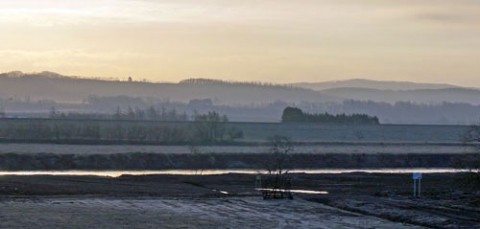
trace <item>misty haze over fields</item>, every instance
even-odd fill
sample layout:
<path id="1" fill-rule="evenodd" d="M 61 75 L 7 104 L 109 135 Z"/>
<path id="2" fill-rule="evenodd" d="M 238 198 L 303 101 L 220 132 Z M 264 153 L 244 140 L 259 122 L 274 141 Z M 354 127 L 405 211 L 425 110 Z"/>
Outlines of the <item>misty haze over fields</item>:
<path id="1" fill-rule="evenodd" d="M 214 110 L 226 115 L 233 121 L 252 121 L 275 122 L 279 121 L 283 109 L 287 106 L 296 106 L 307 112 L 316 113 L 363 113 L 379 117 L 381 123 L 404 124 L 470 124 L 478 121 L 480 112 L 480 90 L 445 84 L 432 84 L 405 82 L 375 81 L 361 79 L 308 83 L 296 83 L 285 85 L 249 82 L 234 82 L 205 79 L 189 79 L 174 83 L 153 83 L 134 80 L 130 81 L 91 79 L 65 76 L 50 72 L 33 73 L 12 72 L 0 74 L 0 110 L 7 116 L 17 115 L 28 116 L 45 116 L 53 109 L 63 112 L 113 113 L 118 109 L 141 108 L 154 107 L 160 109 L 172 110 L 190 115 L 196 112 L 206 112 Z"/>
<path id="2" fill-rule="evenodd" d="M 192 228 L 201 229 L 224 228 L 352 228 L 356 229 L 389 228 L 402 229 L 431 228 L 480 229 L 480 31 L 480 0 L 298 0 L 237 1 L 227 0 L 20 0 L 2 0 L 0 6 L 0 228 Z"/>

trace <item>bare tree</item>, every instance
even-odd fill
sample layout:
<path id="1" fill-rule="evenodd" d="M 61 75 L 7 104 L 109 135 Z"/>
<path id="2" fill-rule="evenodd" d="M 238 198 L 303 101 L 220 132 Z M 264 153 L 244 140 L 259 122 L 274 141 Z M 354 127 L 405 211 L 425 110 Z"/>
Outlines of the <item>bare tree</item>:
<path id="1" fill-rule="evenodd" d="M 462 169 L 467 169 L 470 175 L 468 180 L 476 184 L 480 184 L 480 125 L 473 125 L 466 131 L 463 137 L 463 141 L 466 146 L 474 149 L 474 153 L 463 158 L 459 161 L 456 162 L 456 166 Z"/>
<path id="2" fill-rule="evenodd" d="M 480 150 L 480 125 L 473 125 L 467 130 L 463 137 L 464 144 L 465 143 L 467 143 L 473 145 L 478 150 Z"/>
<path id="3" fill-rule="evenodd" d="M 192 138 L 196 141 L 200 143 L 208 143 L 210 144 L 224 141 L 224 137 L 226 133 L 226 125 L 228 122 L 227 116 L 223 115 L 223 116 L 216 112 L 212 111 L 202 115 L 198 114 L 195 115 L 193 125 L 193 134 Z"/>
<path id="4" fill-rule="evenodd" d="M 264 164 L 265 168 L 269 174 L 273 174 L 280 175 L 288 173 L 288 169 L 290 160 L 290 154 L 294 149 L 293 145 L 290 139 L 285 136 L 276 135 L 269 138 L 268 141 L 269 146 L 267 159 Z"/>
<path id="5" fill-rule="evenodd" d="M 5 109 L 3 105 L 0 104 L 0 118 L 4 118 L 6 115 Z"/>
<path id="6" fill-rule="evenodd" d="M 279 199 L 287 198 L 292 199 L 291 188 L 291 179 L 286 175 L 288 174 L 289 162 L 291 161 L 290 154 L 293 150 L 293 145 L 289 138 L 284 136 L 276 135 L 268 139 L 269 148 L 267 156 L 264 162 L 264 168 L 267 170 L 268 174 L 262 182 L 262 186 L 261 191 L 264 199 L 274 199 L 281 198 Z"/>
<path id="7" fill-rule="evenodd" d="M 195 176 L 199 172 L 200 176 L 203 172 L 203 162 L 200 160 L 201 156 L 201 151 L 200 147 L 193 142 L 191 142 L 188 144 L 188 148 L 190 152 L 189 159 L 191 160 L 189 160 L 191 168 L 194 170 Z"/>

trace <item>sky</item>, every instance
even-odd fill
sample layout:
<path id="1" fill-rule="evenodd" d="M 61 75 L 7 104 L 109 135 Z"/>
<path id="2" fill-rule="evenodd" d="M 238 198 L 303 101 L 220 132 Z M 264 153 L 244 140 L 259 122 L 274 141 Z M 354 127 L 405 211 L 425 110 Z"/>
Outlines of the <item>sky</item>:
<path id="1" fill-rule="evenodd" d="M 18 71 L 29 72 L 51 71 L 66 75 L 125 79 L 129 76 L 156 82 L 174 82 L 187 78 L 209 78 L 239 81 L 257 81 L 278 83 L 327 81 L 360 78 L 383 80 L 447 83 L 480 87 L 480 1 L 474 0 L 285 0 L 84 0 L 0 0 L 0 72 Z"/>

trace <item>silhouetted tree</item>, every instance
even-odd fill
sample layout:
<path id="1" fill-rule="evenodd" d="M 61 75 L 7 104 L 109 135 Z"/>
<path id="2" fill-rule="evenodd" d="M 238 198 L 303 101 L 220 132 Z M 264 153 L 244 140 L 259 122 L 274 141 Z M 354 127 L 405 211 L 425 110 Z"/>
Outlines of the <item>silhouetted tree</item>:
<path id="1" fill-rule="evenodd" d="M 49 118 L 53 119 L 58 117 L 58 114 L 55 107 L 51 107 L 49 114 Z"/>
<path id="2" fill-rule="evenodd" d="M 5 109 L 4 107 L 0 105 L 0 118 L 5 118 L 6 114 Z"/>
<path id="3" fill-rule="evenodd" d="M 457 161 L 457 167 L 468 170 L 470 174 L 469 180 L 477 185 L 480 185 L 480 125 L 472 125 L 466 132 L 463 137 L 463 141 L 468 147 L 472 147 L 475 149 L 475 153 L 471 155 L 464 157 L 461 161 Z"/>
<path id="4" fill-rule="evenodd" d="M 304 117 L 304 114 L 302 110 L 298 108 L 292 107 L 286 107 L 283 112 L 282 117 L 282 122 L 294 122 L 303 121 Z"/>
<path id="5" fill-rule="evenodd" d="M 243 138 L 243 131 L 238 128 L 234 127 L 233 127 L 229 129 L 228 128 L 227 134 L 229 139 L 228 140 L 232 142 L 233 142 L 237 139 Z"/>
<path id="6" fill-rule="evenodd" d="M 291 155 L 290 154 L 294 149 L 293 145 L 290 139 L 285 136 L 276 135 L 267 139 L 269 148 L 268 153 L 267 161 L 265 161 L 264 166 L 268 173 L 271 174 L 281 175 L 287 173 L 288 173 L 288 169 Z"/>
<path id="7" fill-rule="evenodd" d="M 226 129 L 226 124 L 228 120 L 227 116 L 223 115 L 222 117 L 218 112 L 213 111 L 206 114 L 198 114 L 194 117 L 193 130 L 193 141 L 196 141 L 204 143 L 212 143 L 219 142 L 223 141 Z"/>
<path id="8" fill-rule="evenodd" d="M 134 120 L 135 118 L 135 113 L 133 109 L 131 109 L 133 108 L 129 106 L 128 109 L 127 114 L 127 118 L 130 120 Z"/>
<path id="9" fill-rule="evenodd" d="M 148 119 L 153 120 L 158 120 L 159 116 L 159 115 L 156 109 L 154 108 L 156 107 L 150 106 L 147 111 L 147 113 Z"/>
<path id="10" fill-rule="evenodd" d="M 282 116 L 282 122 L 312 122 L 321 123 L 344 124 L 362 124 L 375 125 L 379 124 L 379 119 L 376 117 L 369 116 L 365 114 L 354 114 L 350 115 L 342 114 L 333 115 L 328 113 L 320 114 L 312 114 L 304 113 L 301 109 L 292 107 L 288 107 L 284 109 Z"/>
<path id="11" fill-rule="evenodd" d="M 293 145 L 289 138 L 284 136 L 276 135 L 268 139 L 268 143 L 269 147 L 267 156 L 264 162 L 264 169 L 267 169 L 268 174 L 262 181 L 262 194 L 264 199 L 277 198 L 293 198 L 290 191 L 291 187 L 291 180 L 288 176 L 288 169 L 290 166 L 291 161 L 291 157 L 290 153 L 294 150 Z"/>

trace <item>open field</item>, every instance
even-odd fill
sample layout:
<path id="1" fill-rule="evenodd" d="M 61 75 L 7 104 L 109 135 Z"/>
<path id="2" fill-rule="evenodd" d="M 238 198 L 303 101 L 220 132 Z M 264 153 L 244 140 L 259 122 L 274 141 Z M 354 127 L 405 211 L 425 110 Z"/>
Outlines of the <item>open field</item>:
<path id="1" fill-rule="evenodd" d="M 5 228 L 19 227 L 52 228 L 103 228 L 107 227 L 124 228 L 279 228 L 475 228 L 480 226 L 480 194 L 476 188 L 461 183 L 463 174 L 432 174 L 424 176 L 424 190 L 422 199 L 412 199 L 410 195 L 411 175 L 379 174 L 367 174 L 358 173 L 332 175 L 292 174 L 294 189 L 328 191 L 328 195 L 319 195 L 295 194 L 294 200 L 275 200 L 263 201 L 253 186 L 255 175 L 243 175 L 233 174 L 209 176 L 175 176 L 171 175 L 125 176 L 117 178 L 51 176 L 12 176 L 0 177 L 0 227 Z"/>
<path id="2" fill-rule="evenodd" d="M 461 144 L 433 144 L 409 143 L 397 144 L 363 143 L 324 143 L 320 144 L 315 144 L 295 145 L 292 153 L 297 154 L 464 154 L 474 152 L 472 148 L 468 148 Z M 0 154 L 12 153 L 21 154 L 46 153 L 59 154 L 79 154 L 83 155 L 96 154 L 142 153 L 165 154 L 188 154 L 192 152 L 189 146 L 168 146 L 162 145 L 158 146 L 148 145 L 79 145 L 57 144 L 7 143 L 0 143 Z M 255 146 L 197 146 L 196 149 L 201 153 L 213 154 L 217 153 L 228 154 L 239 154 L 243 153 L 247 154 L 264 153 L 268 152 L 268 146 L 260 145 Z"/>
<path id="3" fill-rule="evenodd" d="M 459 143 L 468 126 L 415 125 L 340 125 L 309 123 L 261 123 L 233 122 L 227 124 L 227 128 L 235 127 L 243 132 L 243 139 L 237 139 L 237 143 L 248 143 L 263 142 L 269 137 L 276 135 L 282 135 L 290 137 L 295 142 L 337 142 L 396 143 Z M 135 136 L 132 140 L 114 138 L 116 131 L 130 132 L 135 133 L 140 130 L 158 132 L 157 135 L 170 134 L 178 135 L 179 140 L 185 135 L 192 131 L 192 122 L 169 122 L 147 121 L 109 120 L 66 120 L 44 119 L 0 119 L 0 141 L 9 142 L 9 135 L 16 136 L 27 128 L 35 125 L 37 132 L 41 130 L 53 136 L 50 140 L 44 135 L 31 135 L 31 133 L 23 133 L 19 136 L 28 136 L 28 138 L 15 138 L 10 140 L 33 142 L 60 142 L 108 144 L 135 142 L 139 144 L 160 144 L 154 140 L 139 140 Z M 68 134 L 75 131 L 86 132 L 93 131 L 94 139 L 75 139 L 67 141 Z M 66 131 L 65 136 L 56 136 L 52 132 L 61 131 Z M 174 141 L 164 135 L 159 141 Z"/>
<path id="4" fill-rule="evenodd" d="M 294 200 L 264 201 L 253 187 L 255 175 L 235 174 L 195 176 L 189 175 L 126 175 L 115 178 L 88 176 L 0 176 L 0 228 L 106 228 L 289 228 L 480 228 L 480 195 L 478 188 L 464 183 L 463 174 L 424 174 L 422 199 L 411 199 L 411 174 L 371 174 L 361 173 L 339 174 L 300 174 L 291 174 L 294 190 L 323 191 L 328 195 L 310 194 L 295 194 Z M 7 171 L 114 170 L 155 170 L 184 169 L 200 171 L 207 169 L 264 169 L 270 158 L 265 139 L 275 134 L 287 135 L 294 140 L 295 150 L 291 153 L 287 167 L 299 169 L 357 168 L 451 168 L 456 162 L 475 151 L 461 143 L 461 135 L 467 126 L 404 126 L 390 125 L 368 126 L 333 126 L 302 124 L 248 123 L 230 123 L 244 130 L 244 138 L 231 145 L 221 144 L 211 146 L 163 145 L 117 142 L 106 142 L 101 139 L 66 143 L 61 140 L 53 144 L 48 139 L 41 144 L 34 139 L 25 139 L 15 143 L 18 139 L 0 139 L 0 170 Z M 189 123 L 127 122 L 121 125 L 170 125 L 188 128 Z M 100 126 L 117 125 L 114 121 L 98 121 Z M 1 120 L 0 125 L 9 126 L 8 122 Z M 28 123 L 28 119 L 15 121 Z"/>
<path id="5" fill-rule="evenodd" d="M 460 142 L 464 132 L 469 127 L 465 126 L 451 126 L 429 125 L 335 125 L 308 123 L 268 123 L 264 124 L 246 123 L 237 123 L 238 127 L 244 131 L 245 135 L 245 141 L 253 141 L 261 139 L 277 134 L 291 137 L 293 141 L 306 142 L 379 142 L 387 143 L 391 142 L 410 143 L 456 143 Z"/>
<path id="6" fill-rule="evenodd" d="M 0 139 L 0 170 L 153 170 L 176 169 L 255 169 L 261 167 L 264 162 L 268 160 L 268 147 L 266 139 L 276 134 L 290 137 L 295 148 L 290 159 L 292 168 L 314 169 L 319 168 L 440 168 L 451 167 L 464 156 L 476 152 L 470 147 L 466 147 L 461 141 L 461 137 L 467 127 L 463 126 L 393 125 L 331 125 L 296 123 L 229 123 L 227 126 L 243 130 L 244 137 L 233 142 L 219 142 L 193 145 L 183 140 L 192 126 L 192 122 L 163 122 L 141 121 L 25 119 L 0 119 L 0 133 L 4 133 L 5 137 Z M 117 131 L 123 132 L 120 136 L 133 136 L 132 139 L 116 139 L 104 138 Z M 81 136 L 88 132 L 86 139 L 68 138 L 69 130 Z M 11 139 L 7 137 L 16 133 L 29 139 Z M 179 134 L 177 140 L 168 138 L 173 133 Z M 30 135 L 39 127 L 44 134 L 37 133 Z M 168 140 L 169 144 L 161 144 L 163 138 Z M 152 140 L 158 135 L 160 139 Z M 150 138 L 145 137 L 148 131 Z M 142 135 L 146 138 L 136 138 Z M 63 127 L 65 132 L 59 131 Z"/>

